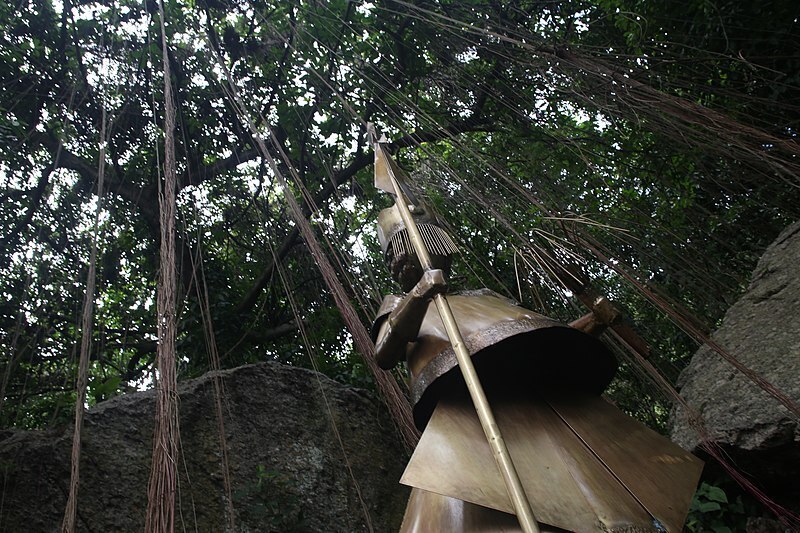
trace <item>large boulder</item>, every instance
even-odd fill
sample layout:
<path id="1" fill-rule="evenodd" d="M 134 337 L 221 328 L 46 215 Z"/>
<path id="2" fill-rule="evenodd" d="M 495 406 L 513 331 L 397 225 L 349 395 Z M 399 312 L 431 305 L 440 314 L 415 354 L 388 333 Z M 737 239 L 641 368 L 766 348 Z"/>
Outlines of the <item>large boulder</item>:
<path id="1" fill-rule="evenodd" d="M 389 531 L 398 529 L 408 493 L 398 482 L 407 457 L 383 406 L 364 391 L 346 387 L 312 371 L 265 362 L 220 372 L 224 389 L 224 413 L 236 524 L 235 531 L 366 531 L 368 519 L 374 531 Z M 154 392 L 131 393 L 100 404 L 87 413 L 84 430 L 78 520 L 78 530 L 96 532 L 141 531 L 144 527 L 154 419 Z M 69 483 L 71 431 L 67 430 L 8 432 L 0 442 L 0 467 L 3 477 L 0 511 L 0 531 L 57 531 L 63 515 Z M 176 530 L 208 532 L 229 531 L 211 374 L 180 384 L 180 439 L 178 511 Z M 339 435 L 331 429 L 334 421 Z"/>
<path id="2" fill-rule="evenodd" d="M 800 479 L 800 429 L 797 418 L 774 398 L 727 363 L 715 352 L 704 346 L 697 352 L 679 380 L 682 395 L 703 417 L 712 436 L 731 457 L 740 469 L 752 476 L 762 485 L 780 493 L 781 488 L 791 491 L 796 479 Z M 800 402 L 800 272 L 800 222 L 786 228 L 760 259 L 749 287 L 740 300 L 729 309 L 713 339 L 746 366 L 752 369 L 794 401 Z M 689 450 L 697 450 L 700 438 L 687 422 L 686 413 L 679 407 L 673 414 L 671 434 L 673 440 Z M 785 501 L 796 504 L 793 497 Z"/>

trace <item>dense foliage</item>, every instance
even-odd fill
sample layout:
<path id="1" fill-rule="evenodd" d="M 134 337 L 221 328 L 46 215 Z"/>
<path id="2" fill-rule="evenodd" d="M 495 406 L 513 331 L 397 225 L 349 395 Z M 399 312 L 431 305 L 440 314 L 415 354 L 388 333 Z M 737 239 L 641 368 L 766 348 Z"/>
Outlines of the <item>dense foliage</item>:
<path id="1" fill-rule="evenodd" d="M 300 198 L 364 322 L 368 324 L 382 294 L 395 290 L 387 278 L 372 227 L 377 211 L 390 201 L 373 188 L 366 123 L 372 120 L 391 141 L 399 159 L 447 221 L 464 251 L 456 266 L 456 286 L 488 286 L 560 319 L 571 320 L 585 312 L 554 277 L 546 257 L 578 266 L 595 287 L 619 303 L 651 346 L 653 362 L 673 381 L 696 345 L 647 300 L 653 293 L 708 330 L 741 291 L 760 252 L 785 224 L 798 216 L 799 5 L 793 1 L 742 2 L 605 0 L 551 1 L 344 0 L 200 0 L 165 4 L 173 88 L 176 92 L 180 270 L 179 349 L 181 377 L 195 376 L 209 369 L 209 353 L 216 351 L 224 368 L 266 359 L 317 367 L 338 379 L 369 387 L 370 379 L 286 207 L 285 194 Z M 158 13 L 155 2 L 28 0 L 0 5 L 0 232 L 0 356 L 2 375 L 0 426 L 40 427 L 63 421 L 73 407 L 76 360 L 90 243 L 96 232 L 100 248 L 90 383 L 90 404 L 150 383 L 156 344 L 155 306 L 159 229 L 157 196 L 163 171 L 163 86 Z M 621 405 L 658 428 L 663 424 L 669 407 L 633 366 L 625 366 L 611 393 Z M 257 151 L 247 120 L 256 123 L 293 188 L 284 191 Z M 106 148 L 104 191 L 96 196 L 101 145 Z M 234 92 L 248 108 L 246 121 L 236 109 Z M 638 281 L 638 288 L 621 277 L 623 270 Z M 99 201 L 102 212 L 96 229 L 93 216 Z"/>

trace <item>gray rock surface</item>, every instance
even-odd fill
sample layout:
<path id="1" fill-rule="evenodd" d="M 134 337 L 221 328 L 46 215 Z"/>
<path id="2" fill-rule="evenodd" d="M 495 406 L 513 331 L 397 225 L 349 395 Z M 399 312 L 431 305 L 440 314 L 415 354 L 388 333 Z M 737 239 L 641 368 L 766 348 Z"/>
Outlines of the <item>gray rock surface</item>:
<path id="1" fill-rule="evenodd" d="M 771 396 L 738 372 L 715 352 L 703 346 L 695 355 L 679 381 L 683 397 L 702 414 L 713 437 L 729 453 L 740 469 L 764 485 L 789 484 L 800 477 L 800 430 L 797 419 Z M 729 309 L 713 339 L 744 364 L 755 371 L 796 402 L 800 402 L 800 223 L 795 223 L 784 230 L 766 251 L 755 269 L 750 286 L 740 300 Z M 672 419 L 671 438 L 686 449 L 695 450 L 700 439 L 687 423 L 685 413 L 677 408 Z"/>
<path id="2" fill-rule="evenodd" d="M 393 531 L 399 527 L 408 493 L 398 482 L 407 458 L 383 405 L 362 391 L 344 386 L 311 371 L 264 362 L 221 372 L 226 393 L 225 420 L 237 531 L 298 531 L 343 532 L 367 530 L 365 509 L 375 531 Z M 88 411 L 84 428 L 78 530 L 90 532 L 143 531 L 154 418 L 154 393 L 150 391 L 125 395 L 103 403 Z M 0 466 L 3 481 L 0 505 L 0 531 L 57 532 L 63 513 L 68 489 L 71 430 L 10 432 L 0 435 Z M 211 376 L 206 376 L 180 384 L 180 419 L 181 445 L 178 531 L 226 532 L 226 505 Z M 340 434 L 345 454 L 332 430 L 331 420 L 320 387 Z"/>

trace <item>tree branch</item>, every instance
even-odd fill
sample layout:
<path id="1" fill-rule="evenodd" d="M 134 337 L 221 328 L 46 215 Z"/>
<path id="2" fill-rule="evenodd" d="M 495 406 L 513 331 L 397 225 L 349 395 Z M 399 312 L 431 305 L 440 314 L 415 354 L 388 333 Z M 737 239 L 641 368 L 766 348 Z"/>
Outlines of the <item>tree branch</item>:
<path id="1" fill-rule="evenodd" d="M 218 160 L 208 165 L 199 164 L 194 172 L 188 169 L 183 174 L 179 179 L 179 190 L 189 185 L 196 185 L 215 178 L 219 175 L 234 169 L 243 163 L 253 160 L 259 155 L 255 149 L 249 148 L 239 151 L 234 150 L 232 154 L 226 158 Z"/>
<path id="2" fill-rule="evenodd" d="M 90 162 L 68 151 L 54 133 L 48 132 L 34 136 L 32 140 L 39 143 L 49 151 L 54 159 L 53 169 L 62 168 L 76 171 L 84 184 L 91 186 L 97 181 L 97 165 Z M 110 191 L 129 201 L 138 207 L 151 227 L 155 229 L 159 228 L 158 217 L 158 204 L 156 200 L 156 188 L 152 186 L 137 187 L 127 181 L 123 181 L 112 175 L 105 178 L 107 185 L 105 194 Z"/>
<path id="3" fill-rule="evenodd" d="M 291 322 L 279 325 L 264 331 L 260 331 L 248 330 L 244 335 L 244 340 L 260 343 L 270 342 L 276 339 L 293 332 L 298 329 L 297 325 L 293 320 Z"/>
<path id="4" fill-rule="evenodd" d="M 16 238 L 21 231 L 30 224 L 36 210 L 40 204 L 45 191 L 49 182 L 49 176 L 54 169 L 55 161 L 44 169 L 38 181 L 36 186 L 31 192 L 31 199 L 25 214 L 15 225 L 11 233 Z"/>

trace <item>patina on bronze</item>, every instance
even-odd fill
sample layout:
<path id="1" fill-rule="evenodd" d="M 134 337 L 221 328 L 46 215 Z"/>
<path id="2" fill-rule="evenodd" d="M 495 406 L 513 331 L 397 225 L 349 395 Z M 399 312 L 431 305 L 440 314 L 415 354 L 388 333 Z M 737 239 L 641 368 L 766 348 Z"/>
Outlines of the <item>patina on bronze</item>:
<path id="1" fill-rule="evenodd" d="M 431 225 L 439 224 L 434 212 L 415 201 L 404 218 L 388 213 L 379 219 L 379 234 L 390 269 L 407 294 L 386 296 L 373 328 L 378 364 L 387 369 L 404 359 L 410 374 L 415 423 L 425 431 L 401 481 L 413 487 L 401 531 L 536 531 L 680 531 L 702 466 L 699 460 L 625 415 L 599 397 L 614 375 L 616 363 L 604 345 L 592 336 L 528 310 L 488 290 L 458 292 L 446 296 L 450 319 L 443 318 L 438 300 L 447 289 L 446 276 L 450 263 L 446 240 L 436 231 L 436 270 L 430 258 L 415 259 L 416 248 L 392 244 L 392 237 L 401 234 L 410 216 Z M 466 377 L 462 377 L 459 350 L 470 354 L 467 359 L 493 408 L 492 421 L 503 434 L 503 444 L 532 517 L 538 519 L 533 528 L 519 525 L 519 506 L 508 486 L 508 478 L 497 469 L 497 450 L 476 406 Z M 376 172 L 400 171 L 376 142 Z M 608 321 L 601 314 L 575 323 L 595 332 Z M 447 320 L 458 324 L 458 337 L 454 341 Z M 398 184 L 394 189 L 400 199 L 404 189 Z"/>

